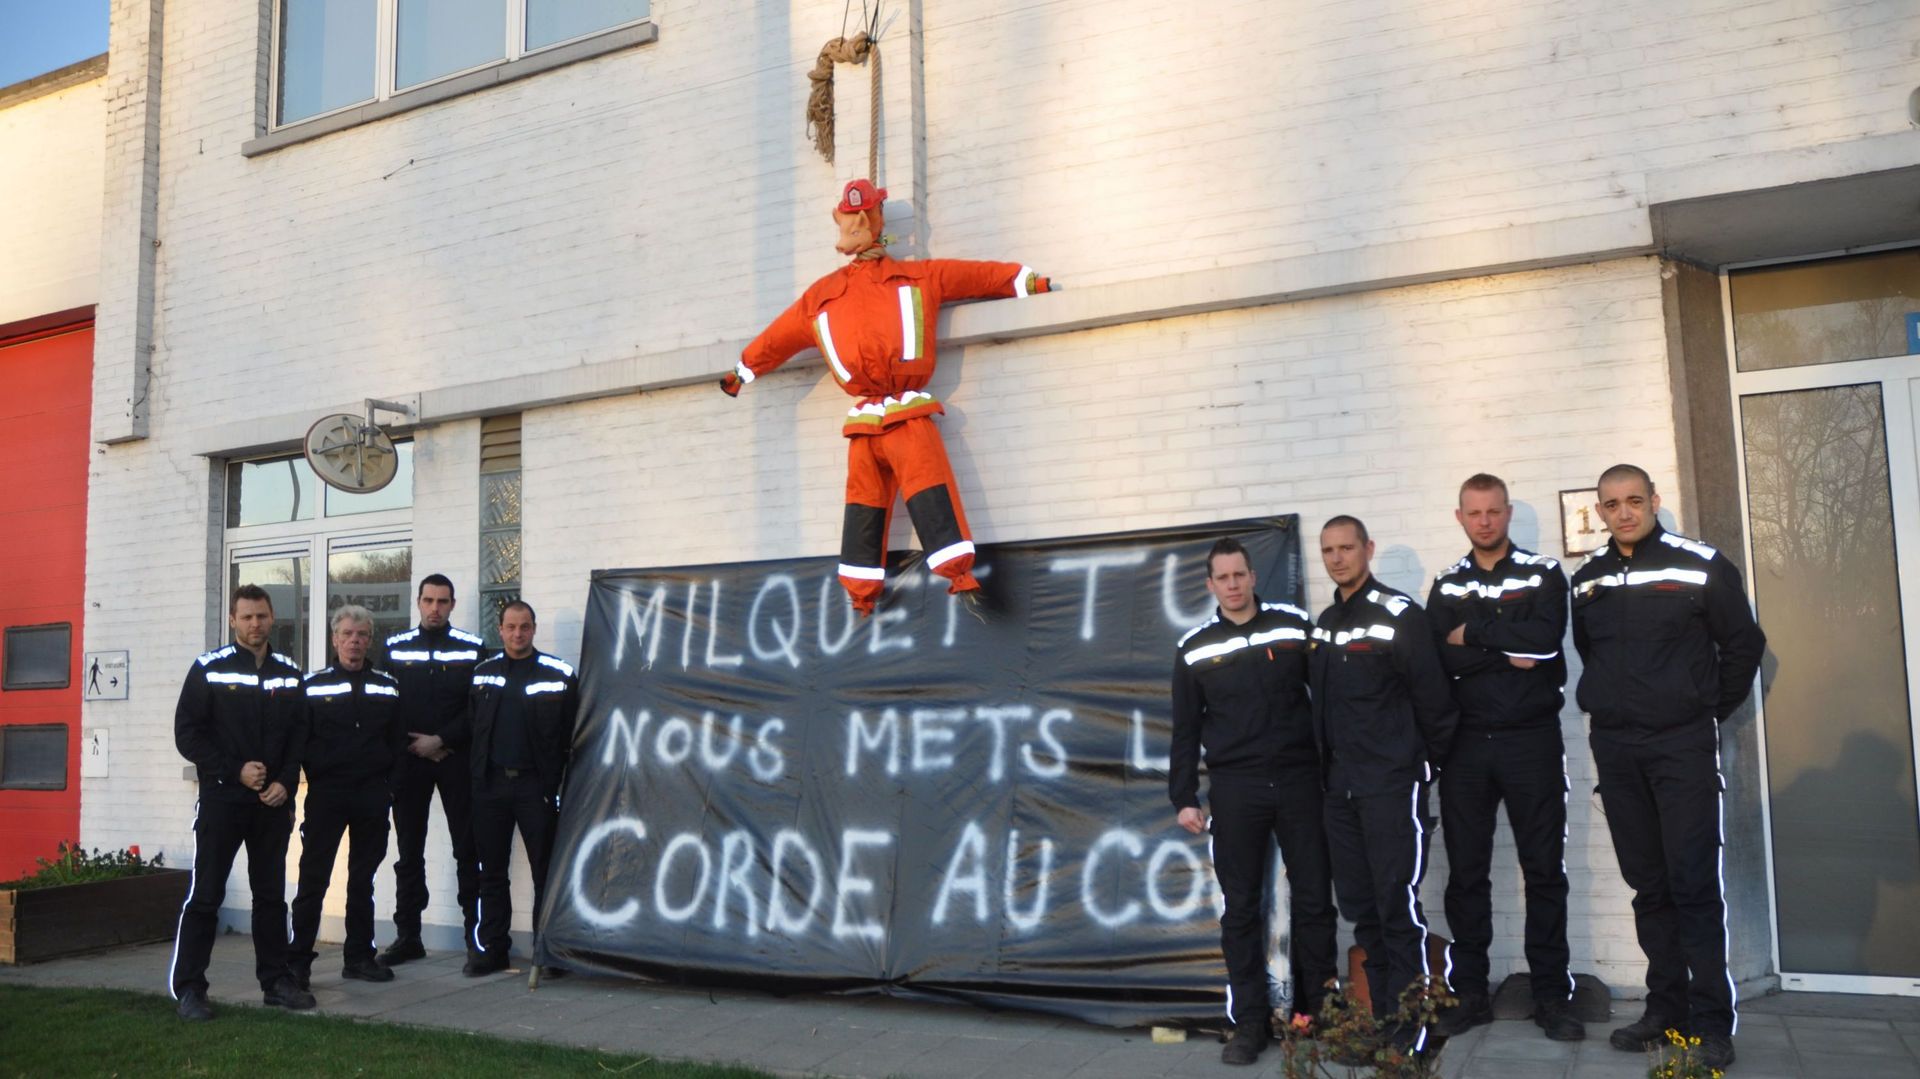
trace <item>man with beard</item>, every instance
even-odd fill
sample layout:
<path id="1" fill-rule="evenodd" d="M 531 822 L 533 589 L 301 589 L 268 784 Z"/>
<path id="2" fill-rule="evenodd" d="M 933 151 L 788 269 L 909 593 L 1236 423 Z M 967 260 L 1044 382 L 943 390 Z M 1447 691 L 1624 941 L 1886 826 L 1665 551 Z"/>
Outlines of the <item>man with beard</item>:
<path id="1" fill-rule="evenodd" d="M 425 865 L 425 845 L 434 791 L 438 790 L 456 865 L 457 897 L 463 918 L 463 940 L 473 940 L 476 873 L 470 833 L 471 806 L 469 766 L 443 740 L 447 729 L 465 720 L 473 669 L 483 657 L 483 639 L 449 625 L 455 602 L 453 582 L 437 572 L 423 578 L 417 591 L 418 626 L 386 639 L 386 668 L 397 680 L 408 740 L 407 758 L 394 794 L 393 819 L 397 842 L 395 910 L 396 939 L 379 957 L 389 967 L 425 956 L 420 923 L 429 898 Z"/>
<path id="2" fill-rule="evenodd" d="M 1516 548 L 1508 539 L 1512 510 L 1504 481 L 1483 472 L 1462 483 L 1455 516 L 1471 542 L 1471 552 L 1435 578 L 1427 607 L 1443 664 L 1451 676 L 1460 723 L 1438 784 L 1449 869 L 1445 904 L 1451 932 L 1449 981 L 1459 1003 L 1442 1016 L 1436 1030 L 1451 1037 L 1491 1020 L 1488 953 L 1493 934 L 1490 872 L 1497 812 L 1504 801 L 1525 883 L 1525 946 L 1537 1023 L 1553 1041 L 1581 1041 L 1585 1027 L 1567 1010 L 1572 993 L 1567 936 L 1567 881 L 1564 864 L 1567 783 L 1560 720 L 1566 669 L 1561 647 L 1567 621 L 1568 585 L 1556 559 Z"/>
<path id="3" fill-rule="evenodd" d="M 1699 1057 L 1712 1068 L 1724 1068 L 1735 1059 L 1736 994 L 1727 963 L 1726 907 L 1722 871 L 1724 778 L 1719 771 L 1719 726 L 1745 702 L 1765 649 L 1765 638 L 1748 604 L 1741 573 L 1725 556 L 1706 544 L 1665 531 L 1658 522 L 1660 500 L 1650 476 L 1638 466 L 1620 463 L 1600 475 L 1597 508 L 1612 537 L 1573 577 L 1572 635 L 1584 665 L 1577 702 L 1592 718 L 1591 741 L 1601 797 L 1622 875 L 1633 891 L 1636 932 L 1648 961 L 1646 1011 L 1637 1022 L 1614 1031 L 1608 1040 L 1615 1049 L 1639 1053 L 1663 1043 L 1665 1029 L 1679 1029 L 1701 1040 Z"/>

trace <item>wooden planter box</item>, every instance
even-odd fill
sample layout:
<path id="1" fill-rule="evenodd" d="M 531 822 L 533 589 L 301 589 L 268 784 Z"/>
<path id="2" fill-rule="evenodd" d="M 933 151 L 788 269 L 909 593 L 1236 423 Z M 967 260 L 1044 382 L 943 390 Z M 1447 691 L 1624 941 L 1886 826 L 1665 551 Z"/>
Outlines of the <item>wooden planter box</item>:
<path id="1" fill-rule="evenodd" d="M 19 964 L 116 946 L 173 939 L 191 880 L 190 870 L 161 869 L 137 876 L 81 884 L 26 890 L 0 889 L 0 963 Z"/>

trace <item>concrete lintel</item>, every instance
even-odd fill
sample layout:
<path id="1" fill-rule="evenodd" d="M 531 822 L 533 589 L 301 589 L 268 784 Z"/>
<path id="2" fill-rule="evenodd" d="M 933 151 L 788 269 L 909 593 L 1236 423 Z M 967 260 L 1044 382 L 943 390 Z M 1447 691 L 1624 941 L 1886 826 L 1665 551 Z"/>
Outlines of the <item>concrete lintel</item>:
<path id="1" fill-rule="evenodd" d="M 948 347 L 1023 339 L 1089 329 L 1443 281 L 1587 263 L 1651 253 L 1650 221 L 1641 210 L 1624 210 L 1609 214 L 1331 252 L 1075 289 L 1019 300 L 968 304 L 942 310 L 939 340 Z M 746 340 L 719 342 L 542 372 L 418 391 L 421 425 L 713 381 L 734 365 Z M 329 411 L 358 411 L 358 403 L 255 418 L 201 430 L 195 452 L 209 456 L 235 456 L 294 447 L 315 418 Z M 820 362 L 811 349 L 793 362 L 802 365 Z"/>
<path id="2" fill-rule="evenodd" d="M 1920 164 L 1920 130 L 1916 130 L 1787 150 L 1724 158 L 1647 173 L 1645 179 L 1649 206 L 1751 191 L 1758 177 L 1770 188 L 1857 176 Z"/>

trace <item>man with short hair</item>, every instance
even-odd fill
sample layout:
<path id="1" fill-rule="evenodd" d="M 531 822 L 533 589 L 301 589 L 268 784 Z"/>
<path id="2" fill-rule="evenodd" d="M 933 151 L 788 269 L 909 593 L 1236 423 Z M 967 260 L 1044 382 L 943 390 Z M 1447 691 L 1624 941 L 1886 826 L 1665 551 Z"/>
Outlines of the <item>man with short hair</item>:
<path id="1" fill-rule="evenodd" d="M 192 880 L 179 922 L 168 976 L 180 1018 L 195 1021 L 213 1019 L 206 976 L 228 877 L 240 846 L 247 849 L 256 973 L 266 1004 L 300 1011 L 314 1007 L 314 997 L 296 984 L 287 964 L 285 859 L 292 826 L 290 792 L 298 786 L 299 752 L 305 738 L 303 713 L 296 706 L 301 667 L 291 658 L 271 652 L 269 642 L 274 619 L 270 595 L 251 583 L 234 589 L 228 610 L 232 639 L 226 646 L 200 655 L 188 670 L 175 712 L 175 741 L 180 754 L 195 765 L 199 781 Z"/>
<path id="2" fill-rule="evenodd" d="M 1446 760 L 1457 719 L 1449 687 L 1423 609 L 1410 597 L 1377 581 L 1369 572 L 1375 546 L 1361 520 L 1344 514 L 1330 519 L 1319 534 L 1323 561 L 1337 595 L 1317 620 L 1311 673 L 1315 725 L 1326 773 L 1326 823 L 1335 891 L 1341 911 L 1355 924 L 1355 939 L 1362 949 L 1373 1012 L 1380 1020 L 1394 1014 L 1407 988 L 1431 976 L 1427 960 L 1427 930 L 1418 894 L 1426 863 L 1429 831 L 1428 790 L 1436 763 Z M 1428 1031 L 1419 1024 L 1391 1025 L 1382 1033 L 1389 1046 L 1411 1052 L 1425 1051 Z"/>
<path id="3" fill-rule="evenodd" d="M 1228 1011 L 1235 1032 L 1221 1053 L 1223 1063 L 1252 1065 L 1269 1042 L 1271 1010 L 1266 961 L 1267 925 L 1264 901 L 1272 875 L 1272 852 L 1277 839 L 1290 888 L 1291 962 L 1297 1015 L 1316 1016 L 1330 980 L 1336 977 L 1336 915 L 1332 903 L 1322 812 L 1323 797 L 1306 682 L 1312 624 L 1305 611 L 1289 604 L 1261 601 L 1245 547 L 1233 538 L 1221 538 L 1209 551 L 1207 588 L 1218 604 L 1215 615 L 1180 638 L 1174 654 L 1169 792 L 1180 825 L 1194 835 L 1210 833 L 1213 865 L 1225 902 L 1220 935 L 1228 976 Z M 1207 765 L 1209 818 L 1199 809 L 1199 765 L 1203 756 Z"/>
<path id="4" fill-rule="evenodd" d="M 394 792 L 393 821 L 397 847 L 394 921 L 398 936 L 379 956 L 388 967 L 425 956 L 421 935 L 422 916 L 429 899 L 425 863 L 425 847 L 433 795 L 438 790 L 456 867 L 457 899 L 463 915 L 463 938 L 470 940 L 475 925 L 474 902 L 476 880 L 470 830 L 471 808 L 469 766 L 444 742 L 447 729 L 464 722 L 473 669 L 483 656 L 483 639 L 449 625 L 456 604 L 453 582 L 438 572 L 422 578 L 417 592 L 418 626 L 387 638 L 385 666 L 398 682 L 403 720 L 408 737 L 407 754 Z"/>
<path id="5" fill-rule="evenodd" d="M 302 687 L 308 735 L 302 761 L 307 781 L 297 895 L 292 905 L 290 953 L 293 973 L 303 989 L 308 988 L 322 909 L 343 831 L 349 839 L 343 978 L 375 982 L 392 981 L 393 971 L 377 961 L 374 945 L 374 885 L 379 865 L 386 853 L 392 792 L 405 761 L 406 734 L 400 711 L 397 680 L 367 665 L 374 618 L 366 608 L 348 604 L 336 610 L 330 618 L 330 637 L 336 663 L 306 677 Z"/>
<path id="6" fill-rule="evenodd" d="M 537 927 L 544 900 L 551 853 L 557 829 L 561 786 L 571 749 L 579 695 L 573 666 L 532 646 L 537 624 L 531 605 L 515 599 L 501 608 L 499 629 L 504 651 L 478 665 L 471 679 L 472 705 L 467 718 L 451 730 L 450 743 L 466 756 L 473 783 L 472 827 L 479 879 L 475 933 L 469 936 L 470 953 L 462 972 L 470 976 L 482 976 L 506 969 L 509 964 L 511 913 L 509 866 L 513 833 L 517 827 L 532 871 L 534 889 L 533 924 Z"/>
<path id="7" fill-rule="evenodd" d="M 1426 607 L 1459 712 L 1459 726 L 1439 781 L 1442 830 L 1449 866 L 1445 905 L 1452 934 L 1448 980 L 1459 1003 L 1442 1015 L 1436 1031 L 1451 1037 L 1491 1020 L 1489 950 L 1493 935 L 1490 876 L 1497 811 L 1504 802 L 1525 884 L 1525 945 L 1536 1022 L 1553 1041 L 1583 1040 L 1585 1027 L 1567 1010 L 1573 992 L 1567 937 L 1567 880 L 1564 863 L 1567 783 L 1560 722 L 1566 666 L 1561 650 L 1567 622 L 1568 585 L 1556 559 L 1519 549 L 1508 538 L 1512 509 L 1504 481 L 1482 472 L 1462 483 L 1454 515 L 1470 542 L 1470 552 L 1435 578 Z"/>
<path id="8" fill-rule="evenodd" d="M 1736 993 L 1727 964 L 1726 907 L 1722 878 L 1724 778 L 1719 771 L 1719 726 L 1745 702 L 1765 649 L 1765 637 L 1749 607 L 1740 570 L 1725 556 L 1706 544 L 1665 531 L 1656 519 L 1661 503 L 1650 476 L 1638 466 L 1620 463 L 1600 475 L 1597 508 L 1612 537 L 1572 578 L 1572 633 L 1584 666 L 1577 693 L 1579 706 L 1592 717 L 1590 738 L 1602 801 L 1623 878 L 1635 891 L 1633 906 L 1638 939 L 1648 961 L 1646 1011 L 1638 1021 L 1611 1033 L 1614 1048 L 1638 1053 L 1664 1043 L 1666 1029 L 1679 1029 L 1700 1039 L 1699 1056 L 1709 1067 L 1724 1068 L 1735 1059 Z"/>

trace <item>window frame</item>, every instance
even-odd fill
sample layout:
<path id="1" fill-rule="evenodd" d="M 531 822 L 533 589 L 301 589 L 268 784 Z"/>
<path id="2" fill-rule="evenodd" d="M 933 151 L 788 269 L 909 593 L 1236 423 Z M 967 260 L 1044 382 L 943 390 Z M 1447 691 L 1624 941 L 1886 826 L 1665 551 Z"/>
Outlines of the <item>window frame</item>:
<path id="1" fill-rule="evenodd" d="M 70 688 L 73 680 L 74 653 L 73 648 L 74 642 L 73 623 L 69 621 L 6 626 L 0 636 L 0 667 L 0 692 L 59 690 Z M 17 631 L 44 630 L 63 628 L 67 635 L 67 661 L 60 681 L 25 681 L 14 683 L 8 676 L 12 667 L 14 648 L 12 637 Z"/>
<path id="2" fill-rule="evenodd" d="M 64 791 L 70 788 L 72 781 L 71 757 L 73 750 L 74 727 L 64 723 L 25 723 L 0 725 L 0 791 Z M 60 758 L 61 770 L 59 783 L 8 783 L 4 779 L 7 734 L 16 731 L 58 731 L 63 737 L 64 743 Z"/>
<path id="3" fill-rule="evenodd" d="M 397 86 L 397 25 L 399 0 L 375 0 L 374 78 L 372 95 L 313 115 L 283 122 L 279 115 L 280 64 L 285 0 L 263 0 L 268 6 L 269 29 L 265 59 L 267 69 L 264 135 L 285 132 L 367 106 L 397 101 L 459 78 L 490 69 L 511 67 L 521 61 L 601 37 L 652 25 L 653 3 L 649 0 L 647 13 L 641 17 L 534 48 L 526 48 L 527 0 L 496 0 L 506 6 L 503 48 L 501 57 L 403 87 Z M 441 98 L 431 97 L 419 103 L 428 104 Z"/>

